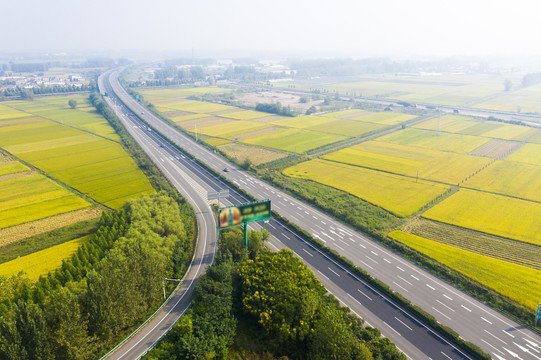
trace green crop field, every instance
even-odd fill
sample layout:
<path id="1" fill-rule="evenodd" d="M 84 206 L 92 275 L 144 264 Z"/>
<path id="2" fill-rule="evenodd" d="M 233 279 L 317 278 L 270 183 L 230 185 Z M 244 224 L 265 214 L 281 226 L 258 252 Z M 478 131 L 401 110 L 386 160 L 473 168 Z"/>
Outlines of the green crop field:
<path id="1" fill-rule="evenodd" d="M 107 120 L 98 114 L 90 103 L 87 95 L 71 95 L 65 96 L 44 97 L 37 99 L 32 102 L 18 101 L 12 101 L 8 103 L 10 108 L 21 110 L 27 113 L 27 116 L 33 115 L 38 116 L 78 128 L 82 130 L 114 140 L 119 141 L 120 139 L 108 123 Z M 68 104 L 68 100 L 74 100 L 78 103 L 76 109 L 71 109 Z"/>
<path id="2" fill-rule="evenodd" d="M 348 120 L 338 119 L 332 119 L 334 120 L 326 123 L 308 127 L 307 130 L 317 131 L 330 134 L 343 135 L 343 136 L 352 137 L 358 136 L 377 130 L 381 129 L 385 127 L 385 125 L 378 124 L 366 122 Z"/>
<path id="3" fill-rule="evenodd" d="M 376 113 L 367 113 L 359 117 L 354 118 L 353 120 L 356 120 L 381 124 L 388 125 L 394 125 L 416 118 L 416 116 L 401 113 L 393 112 L 378 112 Z"/>
<path id="4" fill-rule="evenodd" d="M 377 170 L 429 180 L 438 181 L 450 184 L 457 184 L 489 163 L 490 159 L 482 158 L 466 155 L 432 150 L 397 144 L 374 141 L 368 141 L 363 143 L 328 154 L 324 155 L 324 159 L 360 166 Z"/>
<path id="5" fill-rule="evenodd" d="M 42 175 L 37 174 L 0 182 L 0 228 L 8 227 L 83 208 L 91 206 L 88 202 L 61 187 L 57 184 Z"/>
<path id="6" fill-rule="evenodd" d="M 60 268 L 64 259 L 68 258 L 77 251 L 79 247 L 87 237 L 72 240 L 31 254 L 0 264 L 0 276 L 4 276 L 9 277 L 17 274 L 22 270 L 23 270 L 27 278 L 32 281 L 37 281 L 41 275 L 46 275 L 50 272 Z"/>
<path id="7" fill-rule="evenodd" d="M 345 116 L 348 117 L 357 115 L 361 116 L 364 112 L 364 110 L 356 109 L 351 109 L 347 110 L 343 110 L 324 114 L 320 115 L 322 116 L 336 118 L 341 118 Z"/>
<path id="8" fill-rule="evenodd" d="M 528 143 L 526 144 L 514 153 L 509 156 L 506 160 L 520 162 L 537 165 L 541 165 L 541 144 Z"/>
<path id="9" fill-rule="evenodd" d="M 328 144 L 345 139 L 347 137 L 299 129 L 289 128 L 291 129 L 279 129 L 275 131 L 255 136 L 242 139 L 241 141 L 249 144 L 262 146 L 292 152 L 303 153 L 309 150 Z"/>
<path id="10" fill-rule="evenodd" d="M 541 213 L 541 203 L 517 199 L 473 190 L 462 189 L 427 211 L 422 216 L 426 218 L 504 237 L 535 244 L 541 245 L 541 224 L 539 220 Z"/>
<path id="11" fill-rule="evenodd" d="M 350 193 L 358 197 L 383 208 L 401 217 L 408 216 L 416 212 L 431 201 L 448 190 L 448 186 L 408 178 L 343 164 L 335 163 L 319 159 L 314 159 L 288 168 L 283 171 L 286 176 L 312 180 Z"/>
<path id="12" fill-rule="evenodd" d="M 541 296 L 541 271 L 481 255 L 429 240 L 400 231 L 394 231 L 389 234 L 390 237 L 448 266 L 514 300 L 530 309 L 535 310 Z"/>
<path id="13" fill-rule="evenodd" d="M 267 113 L 257 111 L 247 110 L 241 110 L 243 111 L 239 111 L 228 113 L 221 115 L 222 116 L 228 118 L 239 120 L 251 120 L 266 117 L 270 115 Z"/>
<path id="14" fill-rule="evenodd" d="M 471 188 L 509 196 L 541 202 L 541 166 L 511 161 L 496 161 L 496 162 L 471 178 L 463 184 L 465 186 Z"/>
<path id="15" fill-rule="evenodd" d="M 303 115 L 305 116 L 291 117 L 280 120 L 276 121 L 275 120 L 272 124 L 286 127 L 302 129 L 311 127 L 325 124 L 334 121 L 335 119 L 327 117 L 310 115 Z"/>
<path id="16" fill-rule="evenodd" d="M 172 117 L 170 118 L 175 122 L 180 122 L 188 120 L 200 119 L 203 118 L 208 117 L 211 115 L 203 114 L 191 114 L 187 115 L 184 115 Z"/>
<path id="17" fill-rule="evenodd" d="M 457 133 L 472 126 L 477 124 L 478 122 L 474 121 L 469 117 L 454 115 L 445 115 L 440 118 L 436 118 L 430 119 L 415 125 L 412 127 L 415 128 L 429 130 L 439 130 L 445 132 Z"/>
<path id="18" fill-rule="evenodd" d="M 187 101 L 178 103 L 171 104 L 167 104 L 167 107 L 171 109 L 180 110 L 195 113 L 203 113 L 207 114 L 221 111 L 235 109 L 235 107 L 220 104 L 203 102 L 197 101 Z"/>
<path id="19" fill-rule="evenodd" d="M 198 128 L 198 132 L 208 136 L 228 138 L 241 134 L 270 127 L 266 124 L 254 122 L 241 120 L 237 120 L 221 124 L 206 127 Z"/>
<path id="20" fill-rule="evenodd" d="M 491 140 L 490 139 L 481 137 L 447 133 L 442 133 L 438 134 L 437 132 L 412 128 L 409 129 L 398 131 L 392 133 L 378 138 L 378 141 L 388 142 L 403 145 L 415 146 L 433 150 L 438 150 L 465 154 L 470 152 Z"/>

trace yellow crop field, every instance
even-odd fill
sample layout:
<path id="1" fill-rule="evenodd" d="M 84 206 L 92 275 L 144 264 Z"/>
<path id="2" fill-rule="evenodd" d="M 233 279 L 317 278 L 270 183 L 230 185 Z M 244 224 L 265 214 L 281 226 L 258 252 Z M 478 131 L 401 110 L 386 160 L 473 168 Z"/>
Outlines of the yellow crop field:
<path id="1" fill-rule="evenodd" d="M 208 144 L 212 146 L 218 146 L 230 143 L 232 141 L 225 139 L 216 138 L 208 137 L 210 138 L 205 138 L 204 141 Z"/>
<path id="2" fill-rule="evenodd" d="M 525 140 L 529 137 L 536 133 L 538 130 L 530 127 L 515 125 L 507 124 L 499 127 L 493 130 L 483 133 L 482 136 L 502 139 L 509 140 L 515 140 L 520 141 Z M 491 121 L 486 123 L 492 123 Z"/>
<path id="3" fill-rule="evenodd" d="M 491 140 L 490 139 L 481 137 L 457 134 L 447 133 L 443 132 L 438 135 L 438 133 L 433 131 L 411 128 L 408 129 L 394 132 L 378 138 L 378 141 L 381 141 L 405 145 L 415 146 L 434 150 L 438 150 L 465 154 L 470 152 Z"/>
<path id="4" fill-rule="evenodd" d="M 438 117 L 431 119 L 427 120 L 419 124 L 414 125 L 413 128 L 438 131 L 438 129 L 442 131 L 454 133 L 461 131 L 470 127 L 478 123 L 479 122 L 474 121 L 469 117 L 454 115 L 446 115 L 439 118 Z"/>
<path id="5" fill-rule="evenodd" d="M 22 172 L 29 171 L 30 169 L 26 166 L 17 161 L 9 161 L 5 162 L 0 162 L 0 176 L 4 175 L 17 173 Z"/>
<path id="6" fill-rule="evenodd" d="M 207 114 L 221 111 L 235 109 L 235 107 L 220 104 L 203 102 L 197 101 L 189 101 L 185 102 L 171 104 L 167 104 L 167 107 L 173 109 L 177 110 L 181 110 L 196 113 L 203 113 Z"/>
<path id="7" fill-rule="evenodd" d="M 399 216 L 403 217 L 411 215 L 419 210 L 429 202 L 447 191 L 449 187 L 441 184 L 433 183 L 380 172 L 349 165 L 331 162 L 319 159 L 315 159 L 287 168 L 282 172 L 287 176 L 312 180 L 347 192 L 387 210 Z"/>
<path id="8" fill-rule="evenodd" d="M 388 235 L 393 239 L 397 240 L 439 262 L 463 274 L 533 310 L 537 308 L 538 301 L 541 297 L 541 271 L 474 253 L 443 244 L 400 231 L 393 231 Z"/>
<path id="9" fill-rule="evenodd" d="M 35 175 L 26 177 L 0 182 L 0 193 L 4 195 L 0 200 L 2 207 L 0 211 L 0 228 L 16 225 L 83 208 L 91 206 L 88 202 L 73 194 L 41 175 Z"/>
<path id="10" fill-rule="evenodd" d="M 541 166 L 511 161 L 496 161 L 496 162 L 471 178 L 463 184 L 464 186 L 489 192 L 521 198 L 541 202 Z"/>
<path id="11" fill-rule="evenodd" d="M 507 160 L 520 162 L 537 165 L 541 165 L 541 144 L 527 143 L 522 147 L 507 158 Z"/>
<path id="12" fill-rule="evenodd" d="M 251 120 L 266 117 L 270 115 L 268 113 L 250 110 L 241 110 L 243 111 L 239 111 L 228 113 L 226 113 L 219 116 L 239 120 Z"/>
<path id="13" fill-rule="evenodd" d="M 233 121 L 222 124 L 219 124 L 198 129 L 199 133 L 209 136 L 226 138 L 230 137 L 251 131 L 258 130 L 270 127 L 269 125 L 261 123 L 253 122 L 249 121 L 237 120 L 238 121 Z"/>
<path id="14" fill-rule="evenodd" d="M 154 191 L 149 182 L 134 162 L 117 142 L 106 140 L 86 132 L 51 121 L 45 120 L 39 123 L 21 124 L 0 128 L 0 146 L 22 159 L 103 204 L 115 208 L 122 206 L 124 200 L 133 196 Z M 67 109 L 67 97 L 59 99 L 48 98 L 45 106 L 58 106 L 52 110 L 43 110 L 42 116 L 58 117 L 68 113 L 63 119 L 71 124 L 91 132 L 99 133 L 103 136 L 113 131 L 103 118 L 96 120 L 98 115 L 90 112 Z M 14 101 L 9 103 L 10 107 L 27 107 L 38 108 L 33 104 L 28 105 L 27 102 Z M 107 131 L 98 130 L 103 126 L 107 127 Z"/>
<path id="15" fill-rule="evenodd" d="M 416 116 L 407 114 L 392 112 L 378 112 L 374 113 L 370 113 L 366 115 L 355 118 L 352 120 L 357 120 L 387 125 L 394 125 L 416 118 Z"/>
<path id="16" fill-rule="evenodd" d="M 332 134 L 341 135 L 349 137 L 353 137 L 358 136 L 386 127 L 386 125 L 358 121 L 338 119 L 331 119 L 334 120 L 326 123 L 308 127 L 307 130 L 317 131 Z"/>
<path id="17" fill-rule="evenodd" d="M 462 189 L 427 211 L 422 216 L 426 218 L 504 237 L 531 243 L 541 245 L 541 223 L 539 219 L 541 215 L 541 204 L 529 201 L 467 189 Z"/>
<path id="18" fill-rule="evenodd" d="M 291 117 L 272 122 L 272 124 L 280 126 L 284 126 L 286 127 L 302 129 L 324 124 L 334 121 L 335 119 L 327 117 L 318 116 L 310 115 L 303 115 L 305 116 Z"/>
<path id="19" fill-rule="evenodd" d="M 37 281 L 41 275 L 45 275 L 61 267 L 62 263 L 62 260 L 68 258 L 76 252 L 81 244 L 89 237 L 75 239 L 22 257 L 0 264 L 0 276 L 5 276 L 7 277 L 15 275 L 21 271 L 25 272 L 27 278 L 33 281 Z"/>
<path id="20" fill-rule="evenodd" d="M 346 138 L 342 136 L 299 129 L 290 128 L 288 129 L 280 129 L 271 132 L 242 139 L 240 142 L 292 152 L 303 153 L 309 150 L 328 144 L 342 140 Z"/>
<path id="21" fill-rule="evenodd" d="M 343 116 L 349 116 L 355 114 L 359 114 L 359 117 L 363 112 L 364 114 L 364 110 L 358 109 L 351 109 L 347 110 L 343 110 L 329 113 L 323 114 L 320 116 L 335 118 L 339 118 Z"/>
<path id="22" fill-rule="evenodd" d="M 443 182 L 449 184 L 457 184 L 490 162 L 490 159 L 454 153 L 424 149 L 416 147 L 377 141 L 369 141 L 328 154 L 324 155 L 324 159 L 340 162 L 393 173 L 423 179 Z"/>

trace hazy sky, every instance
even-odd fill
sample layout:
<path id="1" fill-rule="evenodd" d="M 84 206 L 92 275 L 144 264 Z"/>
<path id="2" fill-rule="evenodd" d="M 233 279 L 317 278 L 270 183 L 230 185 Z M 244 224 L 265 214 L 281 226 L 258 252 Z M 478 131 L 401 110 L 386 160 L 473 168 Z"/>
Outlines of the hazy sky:
<path id="1" fill-rule="evenodd" d="M 1 7 L 0 34 L 0 51 L 36 50 L 44 51 L 95 50 L 150 50 L 190 52 L 193 47 L 197 53 L 234 50 L 292 52 L 308 51 L 331 55 L 335 53 L 363 56 L 372 55 L 415 55 L 540 54 L 539 38 L 541 27 L 539 20 L 541 2 L 534 0 L 501 1 L 497 0 L 310 0 L 177 0 L 5 0 Z"/>

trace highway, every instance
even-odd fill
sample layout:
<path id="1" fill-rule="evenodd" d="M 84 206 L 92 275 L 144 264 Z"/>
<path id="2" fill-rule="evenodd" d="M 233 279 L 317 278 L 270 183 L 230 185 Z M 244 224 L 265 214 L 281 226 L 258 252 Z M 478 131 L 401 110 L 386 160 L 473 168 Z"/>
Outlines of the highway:
<path id="1" fill-rule="evenodd" d="M 137 359 L 143 356 L 176 322 L 189 307 L 193 290 L 199 276 L 204 273 L 205 268 L 213 263 L 217 245 L 217 234 L 215 218 L 207 204 L 200 196 L 201 190 L 181 168 L 177 163 L 161 161 L 156 151 L 161 141 L 156 134 L 151 134 L 142 128 L 134 127 L 129 120 L 140 120 L 134 115 L 127 112 L 125 116 L 119 117 L 126 128 L 143 149 L 182 195 L 191 203 L 194 208 L 198 224 L 198 239 L 193 262 L 181 285 L 174 294 L 155 316 L 133 336 L 107 355 L 107 359 Z M 100 89 L 107 88 L 105 80 L 107 75 L 102 75 L 99 79 Z M 114 107 L 111 98 L 105 97 L 110 106 Z"/>
<path id="2" fill-rule="evenodd" d="M 158 131 L 218 172 L 227 167 L 234 171 L 221 174 L 259 199 L 270 198 L 275 210 L 353 261 L 358 265 L 434 315 L 441 322 L 450 326 L 459 332 L 463 338 L 474 342 L 498 359 L 540 359 L 541 343 L 539 336 L 435 277 L 422 269 L 396 255 L 364 235 L 252 176 L 238 169 L 155 117 L 137 103 L 120 87 L 114 76 L 112 80 L 115 90 L 130 107 L 154 129 L 145 133 L 154 133 Z M 328 289 L 343 303 L 366 319 L 368 323 L 378 328 L 412 359 L 468 358 L 421 325 L 368 286 L 294 234 L 288 231 L 275 220 L 266 225 L 279 242 L 270 242 L 277 248 L 284 246 L 291 248 L 313 268 L 316 274 Z M 192 161 L 186 161 L 195 177 L 200 179 L 200 186 L 209 186 L 211 180 L 218 182 L 211 186 L 213 191 L 228 187 L 211 174 L 197 175 L 197 164 Z M 173 163 L 174 156 L 166 160 L 162 157 L 157 161 Z M 158 143 L 155 148 L 159 152 L 169 148 L 167 144 L 163 149 Z M 132 125 L 142 130 L 141 125 Z M 238 200 L 234 198 L 233 202 L 243 202 Z"/>

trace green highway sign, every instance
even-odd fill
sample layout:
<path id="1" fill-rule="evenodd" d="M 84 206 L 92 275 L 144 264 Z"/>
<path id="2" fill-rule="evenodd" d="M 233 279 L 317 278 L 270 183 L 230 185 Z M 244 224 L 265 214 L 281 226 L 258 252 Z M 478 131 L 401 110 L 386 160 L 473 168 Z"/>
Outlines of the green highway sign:
<path id="1" fill-rule="evenodd" d="M 245 224 L 249 222 L 261 221 L 266 220 L 271 218 L 271 203 L 269 199 L 252 202 L 231 206 L 225 208 L 219 209 L 218 220 L 219 228 L 224 229 Z"/>

